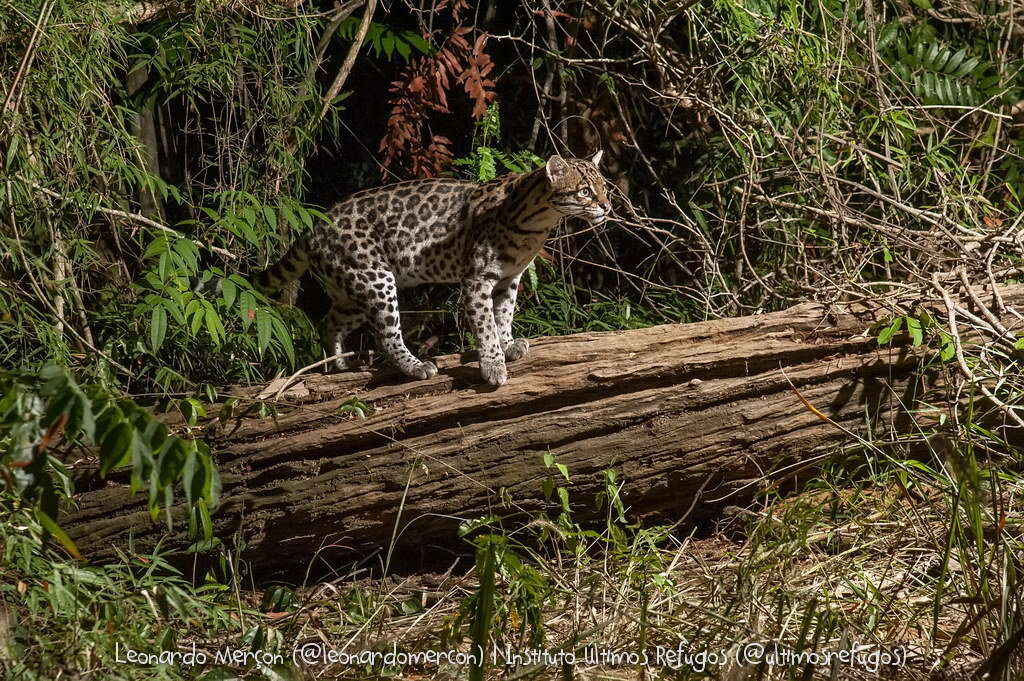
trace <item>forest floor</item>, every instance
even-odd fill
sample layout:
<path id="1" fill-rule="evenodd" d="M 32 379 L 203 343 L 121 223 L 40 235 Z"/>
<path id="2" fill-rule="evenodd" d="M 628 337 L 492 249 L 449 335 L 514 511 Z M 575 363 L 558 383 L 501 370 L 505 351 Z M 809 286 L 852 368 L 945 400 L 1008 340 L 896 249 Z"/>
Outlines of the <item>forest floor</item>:
<path id="1" fill-rule="evenodd" d="M 673 670 L 719 678 L 745 678 L 765 661 L 769 678 L 799 676 L 805 670 L 845 678 L 877 678 L 878 672 L 906 679 L 958 678 L 990 655 L 977 627 L 982 615 L 977 557 L 945 542 L 950 500 L 938 490 L 911 492 L 894 480 L 887 485 L 836 488 L 825 485 L 754 511 L 735 508 L 701 536 L 642 531 L 613 538 L 616 529 L 581 538 L 575 549 L 532 555 L 541 573 L 554 587 L 545 602 L 529 602 L 529 585 L 509 580 L 500 585 L 507 606 L 497 612 L 491 662 L 510 662 L 504 678 L 544 678 L 558 674 L 566 652 L 576 654 L 575 678 L 585 679 L 636 679 L 643 666 L 655 677 Z M 376 580 L 345 577 L 296 592 L 299 608 L 276 622 L 299 647 L 313 643 L 337 650 L 468 650 L 451 639 L 480 585 L 474 571 L 463 572 L 456 561 L 453 571 Z M 815 666 L 791 657 L 810 648 L 818 651 L 856 649 L 863 658 Z M 403 678 L 463 678 L 457 665 L 406 666 Z M 315 665 L 326 678 L 360 678 L 369 668 L 339 664 Z M 530 640 L 530 628 L 538 623 L 542 638 Z M 766 658 L 777 644 L 778 663 Z M 892 653 L 891 665 L 874 655 Z"/>
<path id="2" fill-rule="evenodd" d="M 747 678 L 756 672 L 771 678 L 803 677 L 936 679 L 961 678 L 995 652 L 985 645 L 985 622 L 993 613 L 986 589 L 991 570 L 1001 569 L 977 553 L 978 545 L 948 532 L 958 501 L 940 486 L 908 488 L 898 470 L 908 462 L 893 462 L 893 469 L 867 476 L 828 471 L 801 493 L 748 510 L 730 506 L 717 522 L 686 534 L 660 527 L 629 527 L 610 516 L 604 530 L 578 527 L 567 516 L 545 528 L 536 523 L 512 531 L 498 570 L 496 607 L 491 614 L 488 678 L 562 678 L 571 665 L 577 679 L 637 679 L 644 668 L 651 676 Z M 300 588 L 274 586 L 234 591 L 231 616 L 270 649 L 292 658 L 309 678 L 351 678 L 462 679 L 466 665 L 431 662 L 403 664 L 363 663 L 342 657 L 359 651 L 466 652 L 474 648 L 460 633 L 481 603 L 480 561 L 471 568 L 472 557 L 452 555 L 450 570 L 376 579 L 367 577 L 384 557 L 371 555 L 360 566 L 336 566 L 341 576 Z M 194 645 L 214 657 L 225 638 L 201 626 L 177 638 L 178 650 Z M 809 650 L 859 650 L 861 657 L 822 665 L 820 659 L 794 657 Z M 561 665 L 572 653 L 576 664 Z"/>

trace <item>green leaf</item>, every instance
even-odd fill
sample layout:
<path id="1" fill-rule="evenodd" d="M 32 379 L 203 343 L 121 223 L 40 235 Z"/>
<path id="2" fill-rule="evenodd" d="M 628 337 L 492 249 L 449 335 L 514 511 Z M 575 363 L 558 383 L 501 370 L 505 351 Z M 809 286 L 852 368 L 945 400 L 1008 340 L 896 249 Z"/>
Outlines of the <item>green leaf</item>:
<path id="1" fill-rule="evenodd" d="M 568 490 L 564 487 L 557 487 L 557 493 L 563 510 L 567 513 L 570 511 L 570 508 Z"/>
<path id="2" fill-rule="evenodd" d="M 527 267 L 524 273 L 526 280 L 528 290 L 532 292 L 537 290 L 539 281 L 536 264 L 536 257 Z"/>
<path id="3" fill-rule="evenodd" d="M 396 39 L 395 47 L 397 51 L 403 60 L 407 62 L 413 48 L 408 43 L 401 39 Z"/>
<path id="4" fill-rule="evenodd" d="M 227 306 L 233 305 L 237 295 L 238 289 L 237 285 L 229 278 L 225 278 L 221 280 L 221 292 L 222 298 Z"/>
<path id="5" fill-rule="evenodd" d="M 56 539 L 74 559 L 81 560 L 82 556 L 74 543 L 71 539 L 57 524 L 50 516 L 40 509 L 36 508 L 35 515 L 37 519 L 46 531 Z"/>
<path id="6" fill-rule="evenodd" d="M 287 328 L 280 318 L 276 314 L 271 318 L 274 335 L 280 343 L 291 365 L 294 366 L 295 362 L 295 356 L 292 338 Z"/>
<path id="7" fill-rule="evenodd" d="M 121 410 L 113 403 L 107 402 L 97 416 L 96 423 L 95 440 L 101 441 L 110 433 L 113 428 L 125 418 Z"/>
<path id="8" fill-rule="evenodd" d="M 101 443 L 101 457 L 100 474 L 102 478 L 112 470 L 123 467 L 129 462 L 132 444 L 135 434 L 134 428 L 127 420 L 123 420 L 112 428 Z"/>
<path id="9" fill-rule="evenodd" d="M 150 338 L 151 348 L 154 353 L 158 352 L 164 342 L 167 326 L 167 312 L 163 306 L 158 305 L 153 308 L 151 318 Z"/>
<path id="10" fill-rule="evenodd" d="M 205 312 L 205 319 L 206 327 L 216 347 L 220 347 L 222 340 L 225 335 L 225 330 L 219 316 L 212 306 L 207 306 Z"/>
<path id="11" fill-rule="evenodd" d="M 278 226 L 278 221 L 277 214 L 271 206 L 265 205 L 262 207 L 263 214 L 267 222 L 270 226 L 272 230 L 276 231 Z"/>
<path id="12" fill-rule="evenodd" d="M 923 341 L 923 335 L 921 322 L 917 318 L 907 315 L 906 320 L 907 331 L 910 336 L 913 347 L 919 347 Z"/>
<path id="13" fill-rule="evenodd" d="M 248 206 L 241 211 L 241 215 L 245 222 L 250 226 L 254 226 L 256 222 L 256 213 L 254 207 Z"/>
<path id="14" fill-rule="evenodd" d="M 205 308 L 202 304 L 198 304 L 193 307 L 193 311 L 191 319 L 190 332 L 192 336 L 196 336 L 199 330 L 202 326 L 205 319 Z"/>
<path id="15" fill-rule="evenodd" d="M 161 281 L 166 281 L 172 266 L 171 256 L 170 251 L 165 250 L 160 255 L 158 262 L 158 275 Z"/>
<path id="16" fill-rule="evenodd" d="M 386 56 L 390 59 L 392 57 L 395 47 L 396 39 L 392 34 L 387 34 L 381 40 L 381 45 Z"/>
<path id="17" fill-rule="evenodd" d="M 457 532 L 458 537 L 465 537 L 481 527 L 485 526 L 491 523 L 497 522 L 500 518 L 492 513 L 475 519 L 469 519 L 462 522 L 459 526 Z"/>
<path id="18" fill-rule="evenodd" d="M 20 137 L 13 137 L 10 142 L 7 151 L 6 167 L 9 169 L 12 167 L 16 154 L 20 140 Z"/>
<path id="19" fill-rule="evenodd" d="M 497 570 L 499 550 L 504 549 L 506 541 L 504 537 L 493 535 L 483 535 L 477 538 L 476 562 L 478 589 L 473 598 L 472 621 L 470 628 L 470 637 L 473 645 L 478 650 L 484 650 L 488 644 L 491 636 L 491 621 L 495 611 L 496 601 L 496 589 L 495 578 Z M 486 655 L 481 659 L 475 658 L 468 675 L 469 681 L 483 681 L 486 664 Z"/>
<path id="20" fill-rule="evenodd" d="M 285 221 L 295 229 L 300 229 L 302 225 L 294 211 L 292 209 L 286 202 L 280 205 L 280 211 L 284 217 Z"/>
<path id="21" fill-rule="evenodd" d="M 955 74 L 965 58 L 967 54 L 966 49 L 962 48 L 953 54 L 948 60 L 944 66 L 943 71 L 949 74 Z"/>
<path id="22" fill-rule="evenodd" d="M 952 75 L 960 77 L 965 76 L 978 67 L 982 60 L 977 57 L 971 57 L 961 64 Z"/>
<path id="23" fill-rule="evenodd" d="M 416 33 L 408 32 L 403 35 L 404 38 L 410 45 L 424 54 L 429 54 L 431 50 L 429 43 Z"/>
<path id="24" fill-rule="evenodd" d="M 916 132 L 917 128 L 917 125 L 913 119 L 904 111 L 894 111 L 889 114 L 891 122 L 907 130 Z"/>
<path id="25" fill-rule="evenodd" d="M 240 296 L 240 314 L 243 324 L 243 328 L 247 330 L 252 322 L 257 316 L 256 312 L 257 308 L 256 300 L 253 294 L 249 291 L 243 291 Z"/>
<path id="26" fill-rule="evenodd" d="M 955 355 L 955 345 L 951 336 L 944 332 L 940 332 L 940 348 L 939 357 L 944 362 L 950 361 Z"/>
<path id="27" fill-rule="evenodd" d="M 153 453 L 144 440 L 136 434 L 132 439 L 129 449 L 131 458 L 131 472 L 130 489 L 133 493 L 143 489 L 149 480 L 154 467 Z"/>
<path id="28" fill-rule="evenodd" d="M 160 486 L 166 486 L 172 484 L 181 475 L 188 451 L 188 447 L 185 442 L 179 438 L 168 439 L 158 458 L 158 473 Z"/>
<path id="29" fill-rule="evenodd" d="M 173 246 L 173 251 L 177 254 L 182 267 L 186 269 L 190 272 L 195 272 L 198 267 L 198 261 L 199 255 L 197 245 L 192 241 L 188 239 L 177 239 Z"/>
<path id="30" fill-rule="evenodd" d="M 256 312 L 256 319 L 258 343 L 258 348 L 261 355 L 266 351 L 270 343 L 272 332 L 272 315 L 264 308 L 259 308 Z"/>
<path id="31" fill-rule="evenodd" d="M 207 479 L 205 491 L 205 497 L 209 506 L 213 508 L 218 505 L 222 489 L 222 483 L 217 469 L 207 449 L 203 460 L 206 471 L 206 475 Z"/>
<path id="32" fill-rule="evenodd" d="M 894 319 L 892 323 L 889 326 L 882 330 L 878 337 L 878 345 L 886 345 L 891 341 L 893 337 L 902 327 L 905 318 L 901 316 Z"/>
<path id="33" fill-rule="evenodd" d="M 202 537 L 207 540 L 211 539 L 213 535 L 212 526 L 212 521 L 210 516 L 208 507 L 204 498 L 201 497 L 197 499 L 194 509 L 199 518 L 202 530 Z"/>
<path id="34" fill-rule="evenodd" d="M 196 450 L 193 446 L 187 454 L 185 460 L 182 479 L 187 503 L 190 507 L 199 498 L 194 494 L 197 488 L 201 492 L 203 486 L 201 480 L 198 485 L 196 482 L 197 473 L 201 479 L 203 472 L 203 468 Z"/>
<path id="35" fill-rule="evenodd" d="M 168 250 L 169 245 L 166 237 L 161 236 L 150 242 L 145 251 L 143 257 L 144 260 L 162 254 Z"/>
<path id="36" fill-rule="evenodd" d="M 565 480 L 569 481 L 570 479 L 568 471 L 567 466 L 561 463 L 555 463 L 555 467 L 562 475 Z"/>
<path id="37" fill-rule="evenodd" d="M 206 415 L 206 411 L 202 404 L 196 398 L 187 398 L 179 401 L 179 408 L 188 426 L 193 426 L 197 424 L 198 420 Z"/>

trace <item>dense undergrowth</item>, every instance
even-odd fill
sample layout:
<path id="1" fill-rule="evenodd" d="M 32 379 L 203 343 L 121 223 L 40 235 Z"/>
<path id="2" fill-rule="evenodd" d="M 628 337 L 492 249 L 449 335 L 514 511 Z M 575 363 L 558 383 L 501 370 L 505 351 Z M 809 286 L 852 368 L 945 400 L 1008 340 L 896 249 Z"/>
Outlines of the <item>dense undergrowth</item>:
<path id="1" fill-rule="evenodd" d="M 305 643 L 422 650 L 542 648 L 553 653 L 586 649 L 724 651 L 731 661 L 746 642 L 776 642 L 794 651 L 900 647 L 908 657 L 891 675 L 910 678 L 1017 678 L 1024 619 L 1021 601 L 1020 340 L 1004 320 L 950 300 L 941 319 L 926 314 L 919 302 L 1020 280 L 1024 27 L 1014 2 L 731 0 L 672 2 L 437 3 L 433 13 L 395 2 L 367 16 L 366 44 L 347 73 L 343 64 L 369 4 L 197 3 L 183 8 L 106 1 L 0 0 L 0 552 L 0 667 L 9 678 L 269 678 L 466 677 L 470 665 L 297 665 L 291 653 Z M 822 457 L 822 471 L 793 496 L 766 495 L 709 526 L 641 527 L 618 502 L 620 481 L 608 472 L 605 524 L 581 527 L 574 520 L 571 478 L 547 460 L 552 505 L 545 517 L 517 526 L 493 518 L 465 533 L 468 559 L 446 575 L 382 576 L 379 565 L 363 565 L 331 583 L 267 585 L 237 560 L 237 547 L 225 541 L 213 566 L 180 574 L 157 552 L 98 567 L 72 558 L 76 550 L 60 530 L 57 506 L 73 497 L 69 462 L 95 456 L 102 471 L 125 468 L 156 519 L 175 498 L 191 504 L 190 529 L 207 550 L 219 486 L 213 457 L 192 431 L 222 384 L 263 382 L 317 360 L 318 284 L 305 281 L 298 308 L 267 300 L 248 279 L 315 223 L 342 193 L 399 177 L 442 171 L 480 179 L 531 167 L 552 152 L 584 156 L 601 147 L 618 218 L 602 232 L 566 224 L 526 274 L 516 330 L 526 336 L 620 329 L 779 309 L 798 301 L 873 301 L 891 312 L 879 341 L 907 332 L 948 387 L 903 432 L 874 432 Z M 431 288 L 402 301 L 409 343 L 422 353 L 471 350 L 452 291 Z M 652 664 L 651 675 L 669 678 L 875 678 L 868 665 L 719 665 L 688 658 L 678 671 Z M 119 663 L 126 651 L 203 651 L 216 665 Z M 588 678 L 637 678 L 637 664 L 581 666 Z M 486 674 L 514 678 L 559 673 L 557 667 L 490 665 Z M 182 426 L 169 433 L 151 414 L 180 411 Z M 226 649 L 268 653 L 238 661 L 214 658 Z M 212 294 L 193 282 L 214 277 L 225 283 Z M 967 343 L 965 324 L 983 340 Z"/>

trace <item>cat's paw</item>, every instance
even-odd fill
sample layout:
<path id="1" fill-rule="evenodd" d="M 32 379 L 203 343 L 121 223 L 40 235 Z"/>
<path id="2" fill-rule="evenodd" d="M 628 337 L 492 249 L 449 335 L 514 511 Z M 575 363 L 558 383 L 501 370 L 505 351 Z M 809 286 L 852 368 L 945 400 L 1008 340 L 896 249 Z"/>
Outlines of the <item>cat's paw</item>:
<path id="1" fill-rule="evenodd" d="M 520 359 L 528 353 L 529 349 L 529 344 L 528 340 L 521 338 L 514 340 L 505 347 L 504 351 L 505 359 L 510 362 Z"/>
<path id="2" fill-rule="evenodd" d="M 419 365 L 413 368 L 409 375 L 414 378 L 421 379 L 428 379 L 433 377 L 437 374 L 438 370 L 434 363 L 428 361 L 426 362 L 420 362 Z"/>
<path id="3" fill-rule="evenodd" d="M 353 363 L 350 362 L 350 358 L 341 357 L 335 359 L 328 363 L 328 367 L 333 368 L 334 371 L 342 372 L 347 371 L 353 368 Z"/>
<path id="4" fill-rule="evenodd" d="M 489 384 L 493 386 L 500 386 L 507 382 L 508 376 L 507 369 L 504 362 L 481 362 L 481 374 L 484 380 Z"/>

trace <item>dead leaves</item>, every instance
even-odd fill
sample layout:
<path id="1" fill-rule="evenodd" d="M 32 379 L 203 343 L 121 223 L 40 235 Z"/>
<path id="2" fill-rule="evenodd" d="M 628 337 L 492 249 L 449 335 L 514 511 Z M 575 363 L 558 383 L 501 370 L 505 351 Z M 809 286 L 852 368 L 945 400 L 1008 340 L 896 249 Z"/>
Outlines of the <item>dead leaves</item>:
<path id="1" fill-rule="evenodd" d="M 457 24 L 436 53 L 412 60 L 391 85 L 391 109 L 384 136 L 380 144 L 380 151 L 384 153 L 383 172 L 404 169 L 412 177 L 435 177 L 450 165 L 452 159 L 451 140 L 443 136 L 432 134 L 429 126 L 431 113 L 451 113 L 448 96 L 454 84 L 460 85 L 473 104 L 472 116 L 479 119 L 495 97 L 495 82 L 487 77 L 495 66 L 486 50 L 488 35 L 480 32 L 473 40 L 473 28 Z M 465 2 L 455 2 L 450 5 L 454 19 L 464 7 Z"/>

